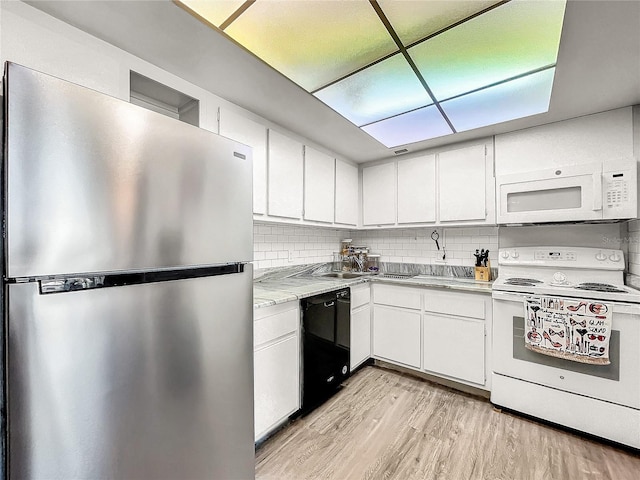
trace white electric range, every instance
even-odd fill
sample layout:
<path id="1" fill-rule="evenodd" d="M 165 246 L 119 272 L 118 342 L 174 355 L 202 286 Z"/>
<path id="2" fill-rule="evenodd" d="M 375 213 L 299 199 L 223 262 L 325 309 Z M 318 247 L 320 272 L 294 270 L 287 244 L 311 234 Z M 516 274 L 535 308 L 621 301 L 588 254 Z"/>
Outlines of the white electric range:
<path id="1" fill-rule="evenodd" d="M 492 287 L 493 310 L 492 357 L 493 370 L 491 400 L 494 404 L 640 449 L 640 291 L 624 285 L 624 254 L 619 250 L 577 247 L 543 247 L 501 248 L 498 255 L 499 275 Z M 525 319 L 524 307 L 525 299 L 534 299 L 545 297 L 559 302 L 582 300 L 587 304 L 604 305 L 611 313 L 611 335 L 609 343 L 609 365 L 593 365 L 545 355 L 525 348 Z"/>

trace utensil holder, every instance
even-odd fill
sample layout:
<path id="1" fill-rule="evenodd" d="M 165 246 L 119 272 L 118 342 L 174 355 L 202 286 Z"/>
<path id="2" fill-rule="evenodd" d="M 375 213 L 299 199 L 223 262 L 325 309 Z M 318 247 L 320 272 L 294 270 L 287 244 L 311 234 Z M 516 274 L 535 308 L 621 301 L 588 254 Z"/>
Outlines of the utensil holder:
<path id="1" fill-rule="evenodd" d="M 491 280 L 491 271 L 490 266 L 484 267 L 477 267 L 476 265 L 475 270 L 475 280 L 478 281 L 485 281 L 487 282 Z"/>

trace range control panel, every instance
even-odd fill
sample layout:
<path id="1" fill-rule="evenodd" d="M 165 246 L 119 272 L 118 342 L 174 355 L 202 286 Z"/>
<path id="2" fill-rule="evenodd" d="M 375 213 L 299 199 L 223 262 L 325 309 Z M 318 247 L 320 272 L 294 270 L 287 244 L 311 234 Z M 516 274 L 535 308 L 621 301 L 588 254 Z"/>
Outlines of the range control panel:
<path id="1" fill-rule="evenodd" d="M 576 261 L 576 252 L 572 251 L 568 251 L 554 250 L 551 251 L 547 250 L 535 250 L 534 253 L 534 260 L 541 260 L 558 261 L 562 260 L 569 261 Z"/>
<path id="2" fill-rule="evenodd" d="M 498 257 L 500 265 L 518 265 L 552 266 L 572 268 L 582 268 L 624 270 L 624 256 L 621 250 L 594 248 L 586 247 L 515 247 L 499 249 Z"/>

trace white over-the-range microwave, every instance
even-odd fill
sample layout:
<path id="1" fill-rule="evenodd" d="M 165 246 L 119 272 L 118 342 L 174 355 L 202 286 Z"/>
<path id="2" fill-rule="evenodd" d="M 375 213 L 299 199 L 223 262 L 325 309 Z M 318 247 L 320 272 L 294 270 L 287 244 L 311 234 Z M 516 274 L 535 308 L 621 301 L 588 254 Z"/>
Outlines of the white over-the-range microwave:
<path id="1" fill-rule="evenodd" d="M 498 176 L 496 178 L 497 210 L 497 223 L 504 224 L 541 223 L 551 222 L 624 220 L 638 217 L 638 187 L 637 164 L 636 159 L 629 159 L 582 165 L 576 165 Z"/>

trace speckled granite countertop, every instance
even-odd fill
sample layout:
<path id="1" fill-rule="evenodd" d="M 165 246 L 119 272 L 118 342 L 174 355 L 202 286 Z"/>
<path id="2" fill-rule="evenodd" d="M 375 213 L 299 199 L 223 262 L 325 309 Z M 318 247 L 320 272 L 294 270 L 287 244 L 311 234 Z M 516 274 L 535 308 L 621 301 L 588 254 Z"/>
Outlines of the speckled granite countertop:
<path id="1" fill-rule="evenodd" d="M 338 278 L 322 276 L 322 273 L 329 273 L 328 267 L 324 264 L 310 266 L 308 265 L 280 269 L 276 271 L 269 272 L 254 279 L 254 308 L 260 308 L 296 300 L 354 285 L 367 282 L 377 282 L 418 287 L 442 288 L 479 293 L 491 294 L 491 282 L 479 282 L 471 278 L 464 277 L 438 276 L 422 274 L 409 278 L 396 279 L 392 278 L 384 278 L 374 275 L 367 275 L 351 279 Z"/>
<path id="2" fill-rule="evenodd" d="M 418 276 L 404 279 L 374 278 L 371 280 L 377 282 L 402 284 L 408 286 L 442 288 L 466 291 L 470 292 L 491 294 L 493 282 L 485 282 L 477 281 L 472 278 L 446 277 L 419 275 Z"/>

